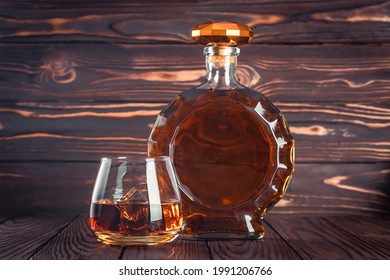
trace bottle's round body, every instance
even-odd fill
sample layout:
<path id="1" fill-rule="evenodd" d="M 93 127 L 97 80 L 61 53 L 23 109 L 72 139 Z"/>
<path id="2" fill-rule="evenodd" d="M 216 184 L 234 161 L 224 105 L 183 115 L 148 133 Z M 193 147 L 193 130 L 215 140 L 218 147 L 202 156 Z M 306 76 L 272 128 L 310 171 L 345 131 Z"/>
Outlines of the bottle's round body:
<path id="1" fill-rule="evenodd" d="M 265 213 L 284 195 L 293 171 L 294 153 L 294 142 L 283 116 L 275 106 L 263 95 L 247 89 L 213 90 L 195 88 L 181 94 L 160 113 L 148 141 L 148 157 L 169 156 L 175 169 L 179 185 L 182 192 L 184 221 L 183 230 L 184 237 L 213 239 L 222 238 L 261 238 L 264 232 L 261 220 Z"/>

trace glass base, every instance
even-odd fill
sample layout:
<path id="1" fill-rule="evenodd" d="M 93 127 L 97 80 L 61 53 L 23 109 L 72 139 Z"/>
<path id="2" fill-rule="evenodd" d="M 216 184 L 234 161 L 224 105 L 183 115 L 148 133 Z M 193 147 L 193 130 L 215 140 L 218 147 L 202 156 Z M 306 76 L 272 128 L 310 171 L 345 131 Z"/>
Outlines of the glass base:
<path id="1" fill-rule="evenodd" d="M 137 236 L 119 235 L 96 232 L 94 233 L 98 238 L 98 240 L 107 245 L 130 246 L 154 246 L 171 242 L 176 239 L 179 235 L 175 232 L 165 232 L 156 234 L 152 234 L 145 236 Z"/>
<path id="2" fill-rule="evenodd" d="M 254 240 L 263 238 L 265 230 L 260 217 L 254 214 L 246 213 L 245 214 L 237 212 L 237 211 L 230 216 L 220 216 L 224 213 L 214 211 L 214 216 L 208 218 L 207 214 L 194 214 L 186 217 L 182 227 L 181 236 L 186 239 L 211 240 L 241 239 Z M 233 214 L 237 214 L 234 217 Z"/>
<path id="3" fill-rule="evenodd" d="M 248 240 L 253 240 L 262 239 L 264 236 L 264 232 L 258 233 L 249 234 L 231 233 L 220 233 L 216 232 L 214 233 L 192 234 L 182 234 L 181 237 L 182 239 L 191 240 L 231 240 L 238 239 L 243 240 L 241 239 Z"/>

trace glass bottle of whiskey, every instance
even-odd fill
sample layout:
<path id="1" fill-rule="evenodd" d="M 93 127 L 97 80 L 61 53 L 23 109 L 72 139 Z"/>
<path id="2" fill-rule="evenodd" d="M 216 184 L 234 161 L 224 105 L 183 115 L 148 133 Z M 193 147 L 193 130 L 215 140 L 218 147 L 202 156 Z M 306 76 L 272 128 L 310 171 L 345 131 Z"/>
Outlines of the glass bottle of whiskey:
<path id="1" fill-rule="evenodd" d="M 182 231 L 184 238 L 203 239 L 238 238 L 255 239 L 262 238 L 264 234 L 262 220 L 267 211 L 284 196 L 293 172 L 294 158 L 294 141 L 283 116 L 277 108 L 262 94 L 249 89 L 239 83 L 236 78 L 236 64 L 240 49 L 236 46 L 249 43 L 253 36 L 251 29 L 245 25 L 233 22 L 208 22 L 196 26 L 192 32 L 193 39 L 204 46 L 207 73 L 205 81 L 202 85 L 179 94 L 158 116 L 148 141 L 148 157 L 169 156 L 175 169 L 179 185 L 182 192 L 184 221 Z"/>

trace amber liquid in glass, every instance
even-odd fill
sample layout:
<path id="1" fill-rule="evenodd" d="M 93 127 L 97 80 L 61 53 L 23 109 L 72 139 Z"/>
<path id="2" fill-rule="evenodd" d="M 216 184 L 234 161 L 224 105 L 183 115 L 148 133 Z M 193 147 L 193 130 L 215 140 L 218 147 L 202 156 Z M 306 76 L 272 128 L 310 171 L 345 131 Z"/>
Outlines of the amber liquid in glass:
<path id="1" fill-rule="evenodd" d="M 149 204 L 143 203 L 121 204 L 116 204 L 111 200 L 105 199 L 92 204 L 89 222 L 91 229 L 100 240 L 108 244 L 115 244 L 123 238 L 121 245 L 125 245 L 127 237 L 135 237 L 129 240 L 133 246 L 138 236 L 142 237 L 139 242 L 145 243 L 145 235 L 150 237 L 149 242 L 162 243 L 167 242 L 175 236 L 181 228 L 182 222 L 182 214 L 179 209 L 179 204 L 175 202 L 162 203 L 161 207 L 163 216 L 161 220 L 153 221 L 150 220 L 150 208 Z"/>
<path id="2" fill-rule="evenodd" d="M 282 172 L 293 173 L 292 158 L 278 158 L 277 146 L 275 139 L 279 138 L 286 142 L 283 146 L 284 152 L 279 154 L 288 154 L 292 157 L 293 141 L 289 134 L 284 135 L 280 127 L 287 129 L 284 119 L 276 107 L 264 96 L 248 89 L 236 90 L 208 90 L 194 89 L 181 94 L 161 113 L 149 138 L 148 156 L 170 156 L 177 174 L 182 192 L 183 208 L 185 220 L 184 233 L 196 237 L 214 238 L 248 237 L 259 238 L 263 231 L 260 219 L 268 209 L 280 199 L 285 190 L 281 189 L 269 192 L 270 183 L 275 176 L 275 165 L 282 161 L 286 164 Z M 267 123 L 266 119 L 276 119 L 274 123 Z"/>

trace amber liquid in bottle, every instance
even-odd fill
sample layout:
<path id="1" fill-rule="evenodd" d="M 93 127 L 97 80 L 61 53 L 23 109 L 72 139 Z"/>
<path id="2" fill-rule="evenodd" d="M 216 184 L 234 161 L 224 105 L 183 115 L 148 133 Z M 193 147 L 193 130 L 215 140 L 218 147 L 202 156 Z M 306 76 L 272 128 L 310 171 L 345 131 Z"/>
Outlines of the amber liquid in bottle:
<path id="1" fill-rule="evenodd" d="M 184 233 L 188 238 L 258 238 L 262 237 L 263 230 L 261 219 L 268 209 L 281 198 L 288 183 L 281 180 L 282 187 L 271 186 L 280 177 L 290 176 L 293 170 L 292 158 L 294 144 L 283 117 L 275 106 L 263 95 L 247 89 L 218 90 L 193 89 L 178 96 L 159 116 L 149 139 L 149 156 L 170 155 L 183 193 L 182 197 L 185 222 Z"/>
<path id="2" fill-rule="evenodd" d="M 248 89 L 236 80 L 236 63 L 240 50 L 237 46 L 249 43 L 253 36 L 253 32 L 247 25 L 235 22 L 218 21 L 201 23 L 193 28 L 191 35 L 196 42 L 205 45 L 203 51 L 206 63 L 206 81 L 198 87 L 182 93 L 160 113 L 148 141 L 148 157 L 169 156 L 175 170 L 182 193 L 184 221 L 182 231 L 184 237 L 212 239 L 229 238 L 262 238 L 264 231 L 261 221 L 266 212 L 282 198 L 286 190 L 293 171 L 294 153 L 294 141 L 291 136 L 284 118 L 277 108 L 263 95 Z"/>

